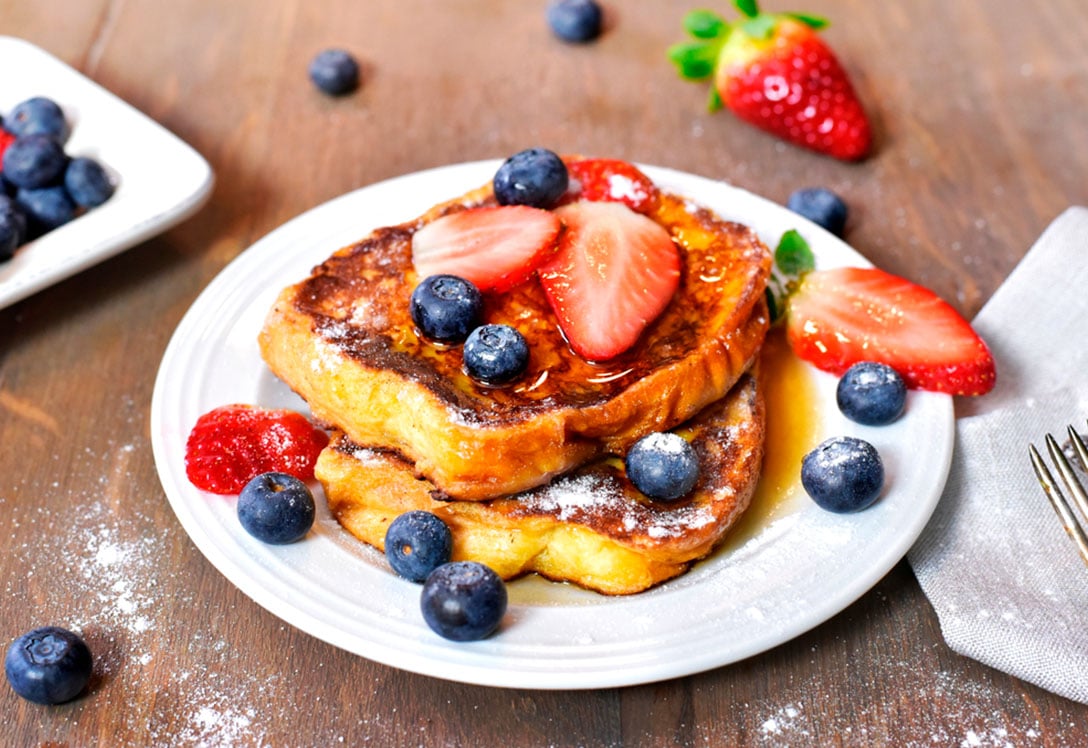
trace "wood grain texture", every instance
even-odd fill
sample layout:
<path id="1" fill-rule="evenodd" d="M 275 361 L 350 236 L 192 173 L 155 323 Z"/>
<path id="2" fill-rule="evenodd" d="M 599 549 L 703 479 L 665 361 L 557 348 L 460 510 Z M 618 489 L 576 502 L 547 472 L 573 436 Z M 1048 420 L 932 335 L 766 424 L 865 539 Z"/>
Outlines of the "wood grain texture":
<path id="1" fill-rule="evenodd" d="M 679 81 L 663 56 L 691 2 L 607 2 L 607 31 L 595 45 L 569 46 L 551 38 L 543 19 L 545 0 L 374 0 L 364 1 L 8 0 L 0 3 L 0 29 L 46 48 L 168 127 L 205 154 L 218 180 L 209 205 L 183 225 L 0 312 L 0 637 L 6 642 L 33 626 L 59 622 L 82 628 L 99 660 L 90 694 L 70 704 L 49 709 L 31 705 L 0 686 L 0 745 L 437 746 L 967 745 L 1076 746 L 1088 744 L 1088 709 L 952 653 L 943 643 L 935 616 L 904 563 L 843 613 L 790 643 L 732 666 L 664 683 L 589 692 L 540 692 L 467 686 L 412 675 L 344 653 L 280 622 L 233 587 L 197 552 L 167 506 L 152 461 L 147 415 L 156 368 L 173 329 L 201 289 L 237 254 L 280 223 L 343 192 L 393 176 L 454 162 L 500 157 L 530 145 L 631 159 L 722 179 L 781 202 L 799 186 L 823 184 L 845 195 L 853 210 L 846 238 L 874 263 L 931 287 L 969 316 L 978 310 L 1050 221 L 1071 204 L 1087 204 L 1088 8 L 1081 0 L 876 3 L 859 0 L 810 0 L 804 8 L 833 19 L 827 34 L 875 120 L 876 152 L 861 164 L 845 164 L 783 144 L 722 113 L 706 113 L 704 87 Z M 345 46 L 363 61 L 362 90 L 344 99 L 326 99 L 309 86 L 305 70 L 311 55 L 328 46 Z"/>

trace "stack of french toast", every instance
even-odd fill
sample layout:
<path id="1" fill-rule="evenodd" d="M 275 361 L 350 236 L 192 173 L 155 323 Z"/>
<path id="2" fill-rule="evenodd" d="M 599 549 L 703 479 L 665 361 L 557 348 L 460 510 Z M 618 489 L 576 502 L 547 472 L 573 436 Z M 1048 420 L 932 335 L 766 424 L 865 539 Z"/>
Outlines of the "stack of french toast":
<path id="1" fill-rule="evenodd" d="M 454 534 L 453 559 L 482 561 L 506 580 L 531 572 L 608 594 L 634 594 L 678 575 L 711 552 L 749 504 L 759 477 L 764 441 L 764 407 L 757 363 L 769 322 L 764 296 L 772 261 L 770 252 L 751 229 L 722 219 L 683 196 L 657 189 L 645 214 L 668 232 L 682 259 L 677 291 L 630 348 L 605 361 L 588 361 L 572 349 L 536 276 L 484 299 L 484 321 L 514 326 L 526 339 L 530 352 L 528 367 L 516 380 L 500 387 L 476 381 L 465 373 L 459 346 L 430 341 L 415 327 L 408 302 L 420 278 L 413 262 L 412 241 L 419 229 L 447 215 L 497 205 L 490 183 L 430 209 L 415 221 L 377 229 L 357 243 L 337 250 L 307 278 L 281 291 L 258 338 L 262 355 L 270 369 L 307 402 L 314 418 L 333 433 L 315 468 L 332 514 L 355 537 L 381 550 L 389 522 L 404 512 L 423 509 L 442 517 Z M 689 440 L 699 459 L 699 477 L 693 490 L 675 502 L 644 496 L 625 475 L 624 454 L 646 434 L 672 430 Z"/>

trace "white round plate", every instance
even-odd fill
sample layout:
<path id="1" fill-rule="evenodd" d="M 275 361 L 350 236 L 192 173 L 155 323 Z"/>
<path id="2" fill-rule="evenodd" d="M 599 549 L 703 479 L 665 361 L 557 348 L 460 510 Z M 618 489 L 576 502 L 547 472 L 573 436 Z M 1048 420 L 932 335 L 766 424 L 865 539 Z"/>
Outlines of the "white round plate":
<path id="1" fill-rule="evenodd" d="M 781 644 L 834 616 L 872 587 L 905 555 L 935 508 L 947 474 L 954 441 L 951 397 L 911 391 L 905 416 L 891 426 L 871 429 L 847 422 L 834 407 L 834 378 L 814 371 L 821 425 L 830 434 L 852 433 L 871 440 L 884 457 L 888 485 L 880 501 L 863 512 L 843 516 L 825 512 L 804 497 L 793 497 L 773 521 L 746 540 L 710 557 L 679 578 L 637 596 L 608 597 L 530 576 L 509 584 L 510 608 L 498 633 L 480 642 L 456 643 L 439 638 L 424 623 L 418 608 L 419 587 L 393 575 L 381 554 L 350 537 L 331 519 L 320 495 L 318 521 L 308 538 L 288 546 L 266 546 L 247 535 L 236 520 L 233 498 L 204 494 L 186 481 L 183 452 L 188 433 L 200 414 L 221 405 L 237 402 L 305 410 L 305 405 L 269 372 L 259 355 L 255 338 L 280 288 L 299 280 L 336 249 L 363 237 L 372 229 L 409 220 L 435 204 L 489 181 L 499 161 L 460 164 L 400 177 L 344 195 L 291 220 L 242 253 L 203 292 L 181 322 L 164 355 L 153 395 L 151 423 L 155 461 L 166 493 L 179 520 L 199 549 L 231 582 L 275 615 L 316 637 L 370 659 L 410 671 L 466 683 L 519 688 L 566 689 L 624 686 L 691 674 L 741 660 Z M 661 168 L 643 167 L 656 183 L 754 228 L 772 248 L 785 230 L 796 227 L 810 240 L 821 267 L 869 264 L 840 240 L 776 204 L 720 182 Z"/>

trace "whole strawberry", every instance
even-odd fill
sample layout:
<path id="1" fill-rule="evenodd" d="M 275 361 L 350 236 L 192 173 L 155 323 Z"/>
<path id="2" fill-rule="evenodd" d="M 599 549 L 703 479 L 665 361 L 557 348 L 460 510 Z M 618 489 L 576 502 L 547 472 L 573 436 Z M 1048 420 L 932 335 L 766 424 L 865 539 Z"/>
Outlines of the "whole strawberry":
<path id="1" fill-rule="evenodd" d="M 712 110 L 725 106 L 742 119 L 785 140 L 843 160 L 859 160 L 868 154 L 871 144 L 871 126 L 844 68 L 816 31 L 828 25 L 825 19 L 798 13 L 761 13 L 755 0 L 733 0 L 744 17 L 732 24 L 711 11 L 695 10 L 684 17 L 684 26 L 696 41 L 672 46 L 668 53 L 682 77 L 692 80 L 714 79 L 710 105 Z"/>

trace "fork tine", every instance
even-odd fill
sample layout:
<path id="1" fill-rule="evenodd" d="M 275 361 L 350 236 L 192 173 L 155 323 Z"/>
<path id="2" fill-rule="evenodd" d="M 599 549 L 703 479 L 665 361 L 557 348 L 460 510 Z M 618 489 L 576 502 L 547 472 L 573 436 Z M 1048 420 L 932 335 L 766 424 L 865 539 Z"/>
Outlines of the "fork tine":
<path id="1" fill-rule="evenodd" d="M 1084 561 L 1088 565 L 1088 537 L 1085 533 L 1064 496 L 1058 487 L 1034 445 L 1029 445 L 1031 461 L 1037 477 L 1053 507 L 1058 515 L 1067 533 L 1075 542 Z M 1060 450 L 1056 450 L 1059 456 L 1055 461 L 1061 471 L 1063 462 L 1068 469 L 1068 464 Z M 1048 451 L 1053 439 L 1047 434 Z M 1073 484 L 1079 487 L 1079 481 Z"/>
<path id="2" fill-rule="evenodd" d="M 1088 471 L 1088 447 L 1074 428 L 1070 424 L 1068 431 L 1071 443 L 1077 456 L 1083 470 Z"/>
<path id="3" fill-rule="evenodd" d="M 1064 485 L 1071 497 L 1083 516 L 1088 518 L 1088 495 L 1061 448 L 1053 437 L 1048 434 L 1046 438 L 1047 448 L 1052 460 L 1061 474 Z M 1081 441 L 1070 426 L 1069 431 L 1075 438 L 1075 442 Z"/>

